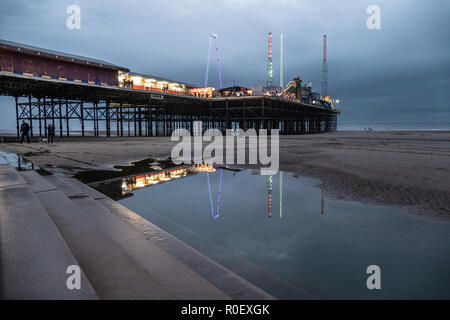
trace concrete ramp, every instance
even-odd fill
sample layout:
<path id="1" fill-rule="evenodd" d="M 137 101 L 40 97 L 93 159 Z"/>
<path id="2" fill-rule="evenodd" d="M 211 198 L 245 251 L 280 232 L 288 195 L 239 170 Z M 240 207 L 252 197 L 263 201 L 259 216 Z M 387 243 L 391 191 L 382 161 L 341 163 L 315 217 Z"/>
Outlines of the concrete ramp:
<path id="1" fill-rule="evenodd" d="M 97 299 L 96 294 L 85 274 L 81 271 L 81 290 L 69 290 L 66 283 L 69 275 L 65 272 L 69 266 L 78 264 L 57 228 L 29 186 L 18 172 L 9 165 L 0 165 L 0 243 L 1 279 L 1 294 L 3 299 Z"/>
<path id="2" fill-rule="evenodd" d="M 83 192 L 77 188 L 76 184 L 56 175 L 43 178 L 34 172 L 28 172 L 23 175 L 29 184 L 37 191 L 36 195 L 55 223 L 101 299 L 229 299 L 230 297 L 193 271 L 164 250 L 146 239 L 134 228 L 110 212 L 86 194 L 96 195 L 95 192 Z M 50 182 L 58 186 L 57 190 L 51 188 L 47 191 L 39 191 L 41 187 Z"/>
<path id="3" fill-rule="evenodd" d="M 140 225 L 148 231 L 144 233 L 131 221 L 138 221 L 139 217 L 102 194 L 79 182 L 60 174 L 41 176 L 35 171 L 18 172 L 8 164 L 0 164 L 0 293 L 2 298 L 11 299 L 205 299 L 273 299 L 273 297 L 159 229 L 154 230 L 155 237 L 171 238 L 169 247 L 175 247 L 192 257 L 190 265 L 165 247 L 147 235 L 154 226 L 149 223 Z M 82 290 L 68 290 L 66 268 L 72 265 L 81 267 Z M 192 268 L 203 263 L 203 268 Z M 205 269 L 212 270 L 205 276 Z"/>
<path id="4" fill-rule="evenodd" d="M 53 178 L 77 188 L 85 194 L 95 197 L 96 201 L 90 198 L 77 198 L 71 199 L 85 209 L 89 208 L 93 218 L 109 232 L 110 236 L 123 246 L 131 255 L 151 272 L 163 280 L 166 285 L 178 289 L 181 296 L 187 290 L 189 298 L 196 299 L 204 296 L 200 290 L 197 294 L 196 290 L 200 289 L 199 282 L 195 279 L 199 276 L 202 281 L 207 281 L 233 299 L 241 299 L 245 300 L 256 299 L 274 299 L 274 297 L 192 248 L 120 204 L 105 196 L 93 189 L 72 178 L 68 178 L 61 175 Z M 204 299 L 214 299 L 211 294 Z M 193 272 L 196 277 L 188 277 Z M 182 264 L 183 270 L 177 265 Z M 173 263 L 174 258 L 178 263 Z M 309 299 L 312 297 L 304 295 Z"/>

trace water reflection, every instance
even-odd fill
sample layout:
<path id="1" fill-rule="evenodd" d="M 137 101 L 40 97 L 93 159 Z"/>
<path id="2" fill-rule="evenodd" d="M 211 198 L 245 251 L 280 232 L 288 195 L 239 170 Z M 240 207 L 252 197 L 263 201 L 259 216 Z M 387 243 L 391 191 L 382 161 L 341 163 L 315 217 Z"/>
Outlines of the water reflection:
<path id="1" fill-rule="evenodd" d="M 211 212 L 213 219 L 217 219 L 219 216 L 220 197 L 222 182 L 222 169 L 220 169 L 219 178 L 218 194 L 216 206 L 216 212 L 214 212 L 212 197 L 211 183 L 210 180 L 209 171 L 206 171 L 206 175 L 208 187 L 210 203 L 211 208 Z"/>
<path id="2" fill-rule="evenodd" d="M 270 175 L 267 180 L 268 195 L 268 216 L 269 218 L 273 215 L 271 213 L 272 199 L 272 189 L 273 179 L 272 175 Z"/>
<path id="3" fill-rule="evenodd" d="M 324 193 L 322 187 L 321 189 L 321 213 L 323 216 L 324 212 Z"/>
<path id="4" fill-rule="evenodd" d="M 437 222 L 406 213 L 396 207 L 378 206 L 326 198 L 327 212 L 325 216 L 325 191 L 320 186 L 320 181 L 306 177 L 299 179 L 287 173 L 272 177 L 271 210 L 274 215 L 280 213 L 281 219 L 268 219 L 268 194 L 270 190 L 270 177 L 255 175 L 249 170 L 237 173 L 222 169 L 223 180 L 220 191 L 219 210 L 213 207 L 215 216 L 219 211 L 220 219 L 211 219 L 211 199 L 217 195 L 220 173 L 218 168 L 216 174 L 208 173 L 211 185 L 211 198 L 205 194 L 209 191 L 205 175 L 197 174 L 173 183 L 160 183 L 151 188 L 139 188 L 131 198 L 120 200 L 122 204 L 206 255 L 277 297 L 286 299 L 299 298 L 292 286 L 302 288 L 321 298 L 339 299 L 408 298 L 450 298 L 450 292 L 448 288 L 450 260 L 450 224 Z M 384 271 L 382 275 L 384 288 L 375 292 L 366 288 L 367 266 L 377 263 Z M 275 279 L 266 275 L 273 274 Z"/>
<path id="5" fill-rule="evenodd" d="M 283 183 L 282 179 L 283 177 L 283 173 L 281 170 L 279 173 L 279 177 L 280 193 L 280 220 L 282 217 L 282 205 L 283 197 L 282 193 L 283 187 Z"/>
<path id="6" fill-rule="evenodd" d="M 215 172 L 216 170 L 212 164 L 208 164 L 204 162 L 200 163 L 202 164 L 194 164 L 194 166 L 192 168 L 193 171 L 200 172 Z"/>
<path id="7" fill-rule="evenodd" d="M 0 164 L 10 164 L 14 167 L 19 171 L 39 170 L 39 166 L 19 155 L 11 153 L 0 151 Z"/>
<path id="8" fill-rule="evenodd" d="M 200 173 L 205 173 L 207 182 L 210 208 L 211 212 L 211 216 L 215 219 L 219 217 L 221 198 L 222 181 L 223 177 L 222 170 L 227 168 L 219 168 L 218 188 L 216 206 L 214 210 L 213 199 L 213 191 L 211 185 L 211 178 L 210 173 L 216 172 L 216 168 L 214 166 L 203 163 L 201 164 L 197 164 L 191 167 L 187 167 L 183 166 L 157 172 L 142 173 L 138 175 L 130 176 L 121 179 L 121 185 L 122 195 L 133 196 L 130 192 L 134 190 L 167 182 L 190 175 Z M 267 207 L 268 217 L 272 218 L 272 207 L 273 175 L 268 176 L 266 181 L 267 195 Z M 279 214 L 280 220 L 283 216 L 283 172 L 279 171 L 279 181 L 278 185 L 279 189 Z M 324 193 L 321 187 L 320 206 L 320 213 L 324 215 Z M 124 197 L 113 197 L 113 192 L 108 195 L 116 199 L 120 199 Z M 98 189 L 99 184 L 93 183 L 91 186 Z M 100 191 L 105 193 L 105 189 L 103 187 Z M 236 172 L 233 172 L 233 176 L 235 176 Z"/>
<path id="9" fill-rule="evenodd" d="M 130 176 L 126 177 L 122 179 L 122 191 L 127 192 L 164 182 L 165 182 L 184 177 L 191 173 L 189 169 L 184 167 L 179 167 L 171 169 L 161 171 L 159 172 L 145 173 L 140 175 Z"/>

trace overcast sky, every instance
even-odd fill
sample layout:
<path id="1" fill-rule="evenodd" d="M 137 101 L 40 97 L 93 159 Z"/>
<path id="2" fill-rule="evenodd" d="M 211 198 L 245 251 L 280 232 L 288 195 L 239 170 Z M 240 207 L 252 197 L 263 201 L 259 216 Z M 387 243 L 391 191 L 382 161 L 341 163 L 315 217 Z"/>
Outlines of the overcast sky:
<path id="1" fill-rule="evenodd" d="M 56 0 L 50 1 L 0 0 L 0 38 L 8 40 L 99 59 L 126 67 L 134 71 L 191 83 L 202 86 L 205 74 L 210 32 L 217 33 L 223 85 L 231 87 L 233 80 L 238 85 L 248 86 L 264 82 L 267 62 L 267 33 L 273 33 L 273 50 L 274 82 L 279 84 L 279 46 L 280 32 L 284 32 L 284 77 L 286 82 L 299 75 L 306 82 L 312 82 L 314 90 L 320 92 L 322 59 L 322 35 L 328 34 L 328 93 L 340 99 L 340 122 L 450 122 L 450 41 L 449 33 L 450 1 L 446 0 L 333 0 L 170 0 L 109 1 L 105 0 Z M 14 128 L 15 111 L 12 98 L 1 97 L 0 129 Z M 81 9 L 81 29 L 70 30 L 66 27 L 67 7 L 76 3 Z M 381 29 L 369 30 L 365 24 L 369 16 L 365 11 L 370 4 L 381 8 Z M 218 87 L 217 72 L 212 61 L 210 69 L 209 85 Z"/>

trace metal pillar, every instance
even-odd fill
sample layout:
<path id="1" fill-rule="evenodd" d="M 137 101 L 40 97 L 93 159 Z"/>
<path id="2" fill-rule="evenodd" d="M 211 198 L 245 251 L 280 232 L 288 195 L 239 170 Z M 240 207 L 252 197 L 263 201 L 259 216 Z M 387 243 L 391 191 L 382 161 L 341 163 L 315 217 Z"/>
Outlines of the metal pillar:
<path id="1" fill-rule="evenodd" d="M 33 132 L 32 115 L 32 109 L 31 100 L 31 96 L 29 93 L 28 97 L 29 103 L 29 117 L 30 127 L 31 137 L 33 137 Z"/>
<path id="2" fill-rule="evenodd" d="M 60 98 L 59 100 L 59 121 L 60 133 L 60 137 L 64 136 L 63 135 L 63 130 L 62 117 L 63 119 L 62 114 L 62 103 Z"/>
<path id="3" fill-rule="evenodd" d="M 80 104 L 80 110 L 81 126 L 81 134 L 83 138 L 85 135 L 84 117 L 84 104 L 82 101 Z"/>
<path id="4" fill-rule="evenodd" d="M 69 129 L 70 131 L 69 122 L 69 116 L 68 105 L 68 101 L 69 100 L 65 99 L 65 104 L 66 120 L 66 134 L 68 138 L 70 136 Z"/>
<path id="5" fill-rule="evenodd" d="M 20 135 L 19 117 L 18 104 L 18 98 L 16 95 L 15 99 L 16 109 L 16 123 L 17 137 L 21 136 Z"/>
<path id="6" fill-rule="evenodd" d="M 43 99 L 43 103 L 42 108 L 43 106 L 44 128 L 44 137 L 47 137 L 47 109 L 45 97 Z M 41 104 L 40 102 L 40 98 L 38 98 L 38 103 L 40 109 Z"/>
<path id="7" fill-rule="evenodd" d="M 122 102 L 120 102 L 120 107 L 119 105 L 120 111 L 120 136 L 123 137 L 123 111 Z"/>

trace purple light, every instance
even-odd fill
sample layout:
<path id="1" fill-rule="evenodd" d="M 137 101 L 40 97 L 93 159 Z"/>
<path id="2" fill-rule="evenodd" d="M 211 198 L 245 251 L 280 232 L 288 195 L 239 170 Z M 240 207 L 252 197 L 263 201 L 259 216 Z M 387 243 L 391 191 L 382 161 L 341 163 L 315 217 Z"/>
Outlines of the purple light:
<path id="1" fill-rule="evenodd" d="M 222 89 L 221 75 L 219 59 L 218 50 L 217 42 L 217 38 L 215 36 L 214 40 L 215 39 L 216 52 L 217 62 L 217 66 L 219 78 L 219 89 Z"/>
<path id="2" fill-rule="evenodd" d="M 210 201 L 212 215 L 214 218 L 214 212 L 212 199 L 212 195 L 210 183 L 209 174 L 207 171 L 206 174 L 208 185 Z"/>
<path id="3" fill-rule="evenodd" d="M 218 53 L 217 39 L 217 35 L 215 33 L 211 33 L 210 36 L 210 41 L 208 53 L 207 66 L 205 77 L 204 87 L 207 88 L 209 71 L 210 57 L 211 51 L 212 39 L 214 39 L 216 51 L 217 67 L 219 79 L 219 89 L 222 89 L 221 73 L 220 68 L 220 61 Z"/>
<path id="4" fill-rule="evenodd" d="M 210 38 L 209 48 L 208 52 L 207 67 L 205 77 L 204 87 L 207 88 L 208 78 L 209 71 L 210 57 L 211 48 L 212 38 Z"/>
<path id="5" fill-rule="evenodd" d="M 218 194 L 216 209 L 216 214 L 218 218 L 219 213 L 220 197 L 221 192 L 222 176 L 222 169 L 220 169 L 219 185 Z"/>

